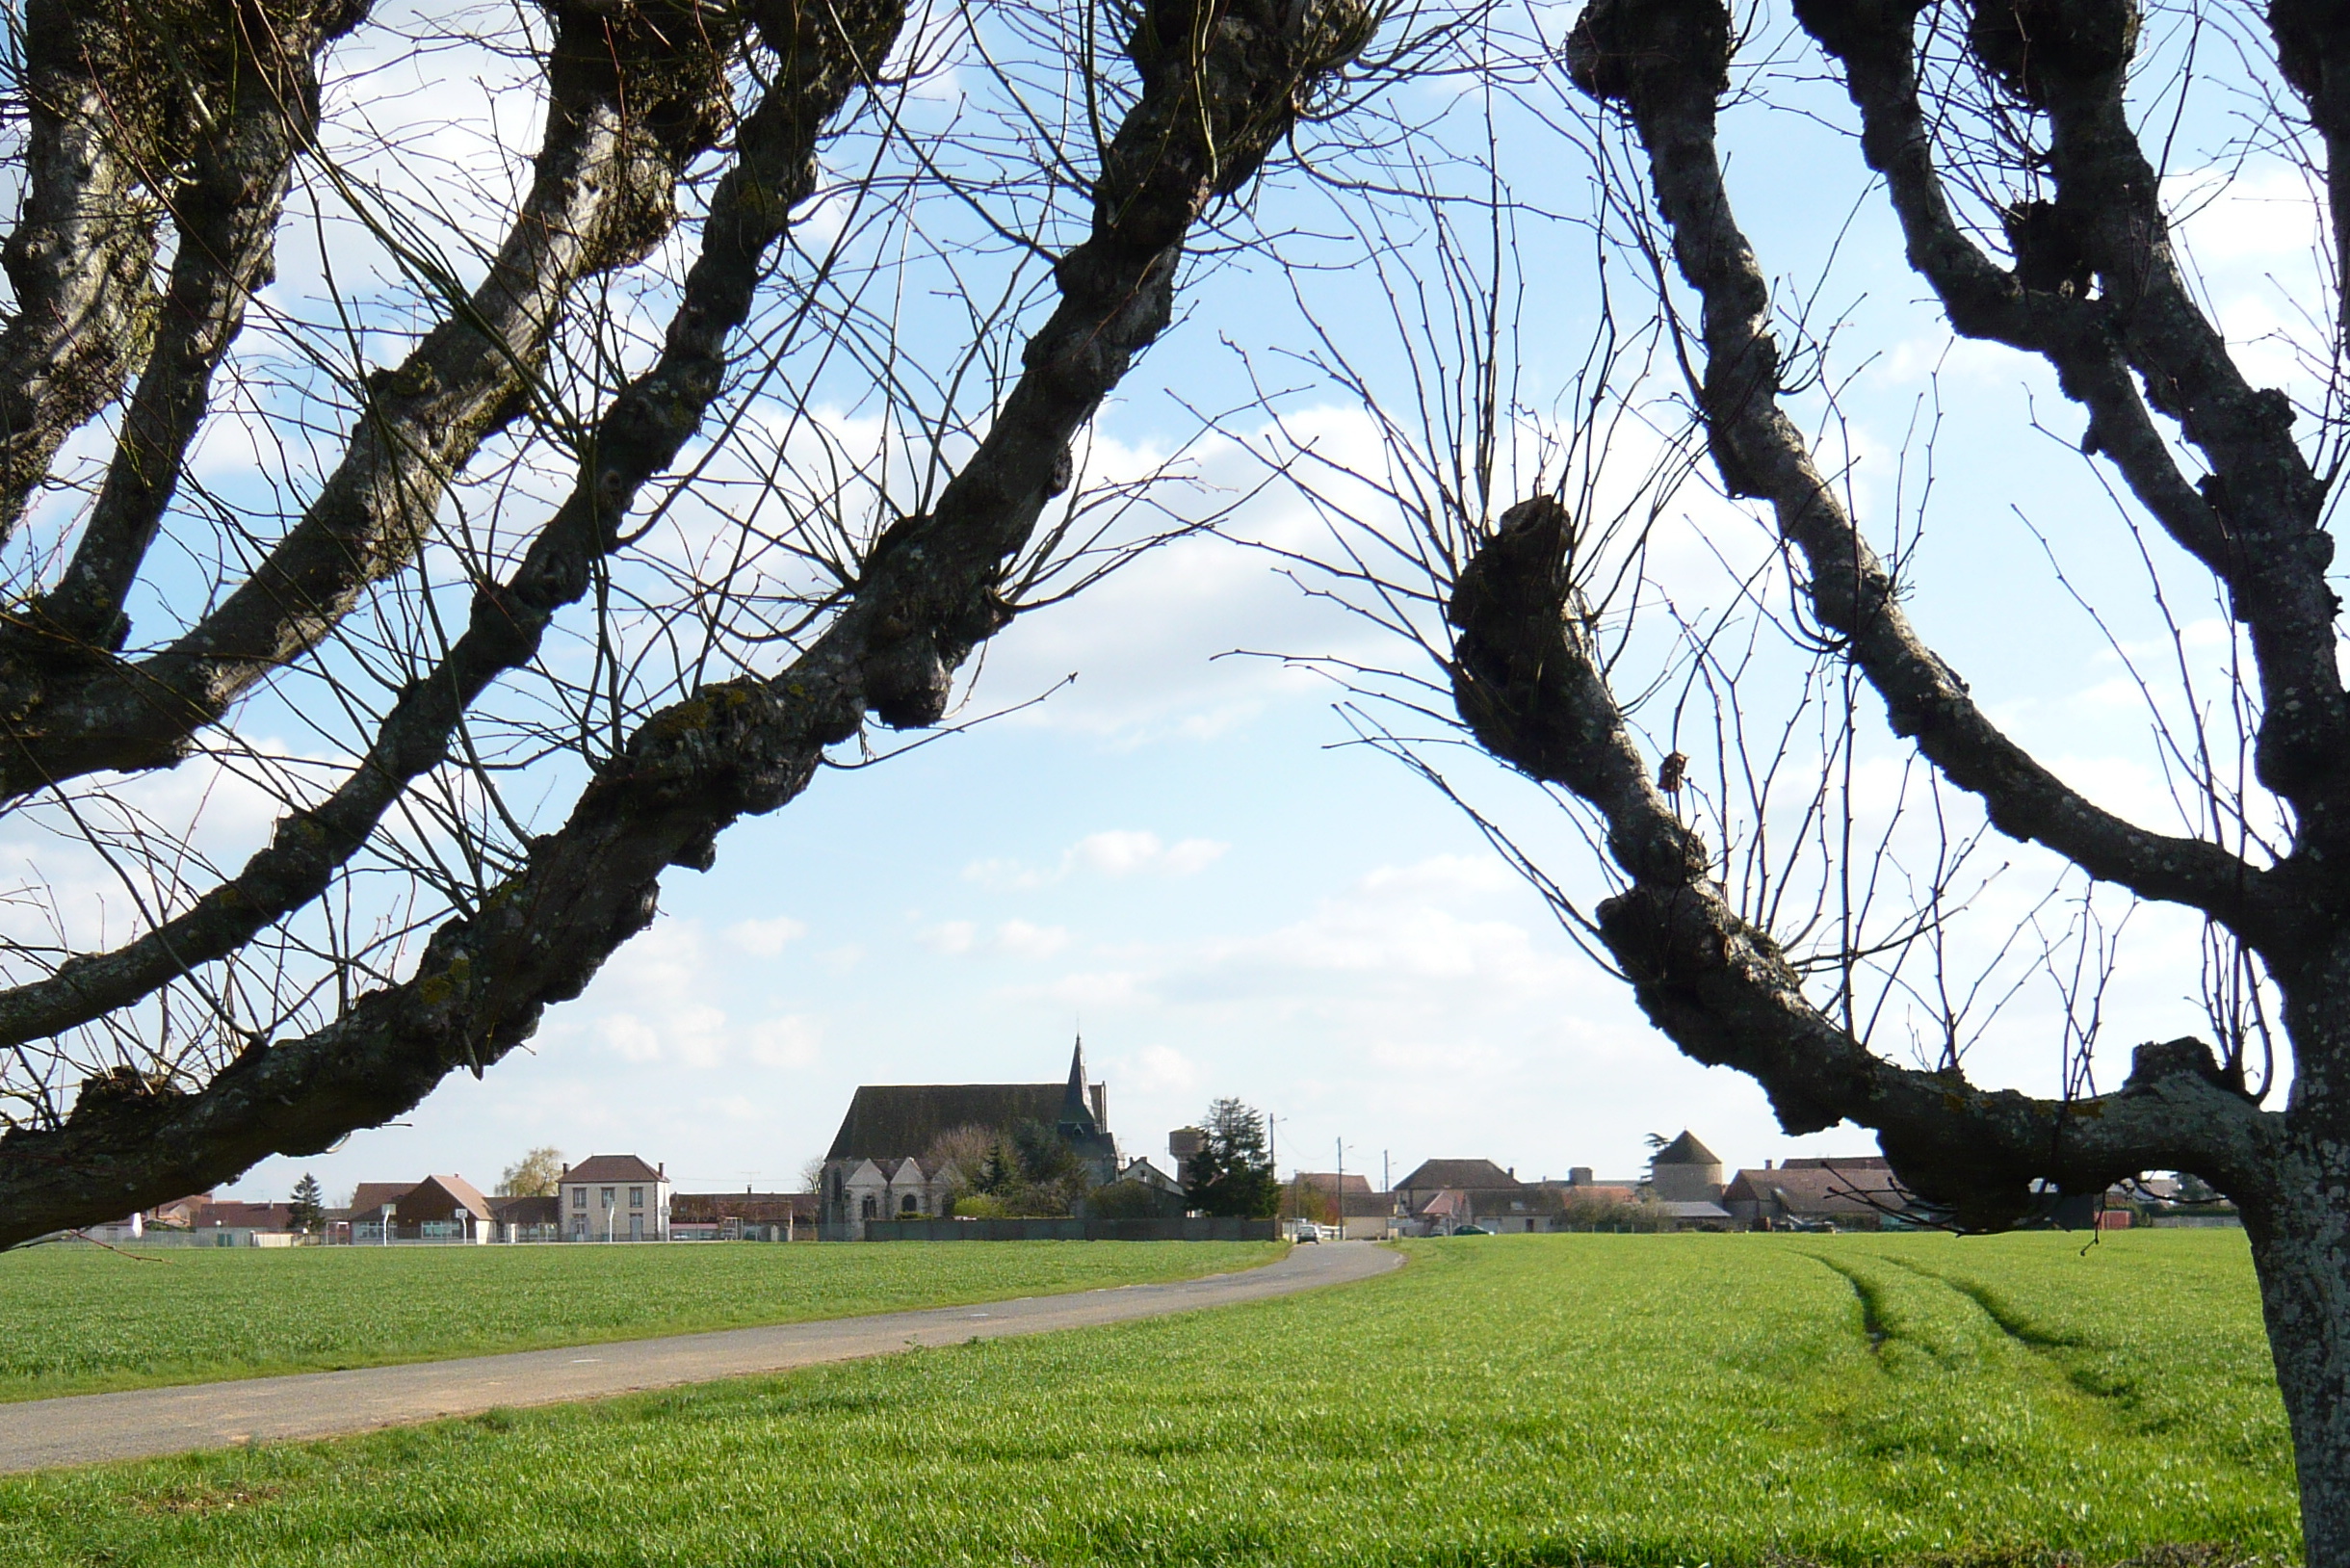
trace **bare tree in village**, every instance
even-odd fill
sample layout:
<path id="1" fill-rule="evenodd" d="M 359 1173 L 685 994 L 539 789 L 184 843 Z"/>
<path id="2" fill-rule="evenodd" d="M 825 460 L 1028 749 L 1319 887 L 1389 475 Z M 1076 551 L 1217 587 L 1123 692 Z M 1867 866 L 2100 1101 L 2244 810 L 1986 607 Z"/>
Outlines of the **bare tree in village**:
<path id="1" fill-rule="evenodd" d="M 1306 484 L 1333 520 L 1339 553 L 1313 561 L 1334 595 L 1431 656 L 1427 674 L 1325 659 L 1351 688 L 1441 727 L 1417 731 L 1360 703 L 1363 732 L 1460 799 L 1682 1053 L 1758 1080 L 1788 1133 L 1869 1127 L 1906 1186 L 1959 1230 L 1999 1231 L 2149 1169 L 2192 1172 L 2235 1200 L 2247 1227 L 2296 1458 L 2309 1563 L 2350 1565 L 2350 729 L 2329 519 L 2343 449 L 2344 254 L 2350 244 L 2350 11 L 2279 0 L 2260 14 L 2193 4 L 2171 10 L 2152 79 L 2137 0 L 1795 0 L 1789 35 L 1711 0 L 1594 0 L 1562 38 L 1528 34 L 1494 55 L 1498 120 L 1576 142 L 1591 160 L 1607 300 L 1580 372 L 1547 409 L 1523 403 L 1508 343 L 1558 326 L 1524 306 L 1530 207 L 1495 179 L 1480 223 L 1434 219 L 1419 293 L 1396 278 L 1404 376 L 1326 323 L 1315 360 L 1367 409 L 1385 448 L 1385 470 L 1331 457 Z M 2094 469 L 2145 546 L 2145 572 L 2172 675 L 2136 668 L 2182 823 L 2170 832 L 2126 819 L 2018 745 L 1913 621 L 1916 480 L 1866 538 L 1822 327 L 1771 282 L 1735 205 L 1723 105 L 1787 91 L 1825 62 L 1910 269 L 1953 332 L 2037 360 L 2072 406 L 2034 412 Z M 2171 141 L 2206 74 L 2231 82 L 2235 158 L 2279 161 L 2306 178 L 2287 195 L 2332 226 L 2312 268 L 2329 296 L 2304 305 L 2295 389 L 2265 386 L 2221 331 L 2174 233 Z M 2123 1083 L 2098 1085 L 2095 1047 L 2118 923 L 2092 913 L 2100 897 L 2201 921 L 2206 968 L 2175 1037 L 2138 1046 Z M 1975 1081 L 1969 1060 L 2019 964 L 2059 991 L 2060 1091 L 2036 1095 Z M 2057 869 L 2077 912 L 2061 932 L 1994 929 L 1963 953 L 1991 835 Z M 1466 741 L 1544 786 L 1589 846 L 1588 875 L 1474 802 L 1448 748 Z M 1650 552 L 1691 479 L 1709 479 L 1727 610 L 1682 594 Z M 2183 573 L 2214 600 L 2229 631 L 2215 670 L 2190 656 L 2175 598 Z M 1892 757 L 1900 782 L 1891 808 L 1856 805 L 1854 758 Z M 1282 460 L 1311 477 L 1314 436 L 1292 432 Z M 1729 529 L 1748 516 L 1768 543 L 1745 562 Z"/>
<path id="2" fill-rule="evenodd" d="M 910 11 L 899 0 L 557 0 L 531 9 L 370 13 L 369 0 L 34 0 L 10 15 L 19 214 L 1 252 L 14 296 L 0 337 L 0 514 L 9 601 L 0 622 L 0 791 L 19 840 L 84 870 L 13 889 L 0 962 L 0 1244 L 115 1216 L 397 1117 L 454 1071 L 490 1068 L 649 920 L 668 867 L 711 868 L 728 823 L 785 805 L 870 732 L 938 725 L 972 652 L 1024 610 L 1079 588 L 1148 538 L 1116 525 L 1129 479 L 1087 483 L 1080 439 L 1104 399 L 1173 317 L 1179 273 L 1202 245 L 1249 245 L 1238 200 L 1304 118 L 1328 110 L 1381 15 L 1354 0 Z M 516 70 L 493 121 L 416 128 L 400 114 L 460 48 Z M 216 794 L 260 804 L 261 823 L 230 855 L 190 823 Z M 928 90 L 940 61 L 996 73 L 987 92 Z M 471 164 L 434 150 L 459 133 L 487 148 Z M 390 283 L 354 282 L 354 252 L 378 257 Z M 536 125 L 527 157 L 499 138 Z"/>

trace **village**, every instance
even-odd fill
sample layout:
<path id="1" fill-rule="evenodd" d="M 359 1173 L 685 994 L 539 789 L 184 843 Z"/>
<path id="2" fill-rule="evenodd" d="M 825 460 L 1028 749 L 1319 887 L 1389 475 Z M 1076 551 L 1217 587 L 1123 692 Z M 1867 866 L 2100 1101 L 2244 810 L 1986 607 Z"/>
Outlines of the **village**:
<path id="1" fill-rule="evenodd" d="M 1590 1232 L 1868 1231 L 1936 1227 L 1880 1155 L 1801 1157 L 1733 1169 L 1691 1130 L 1653 1142 L 1646 1172 L 1602 1179 L 1589 1165 L 1529 1179 L 1487 1158 L 1431 1158 L 1381 1185 L 1365 1173 L 1296 1168 L 1276 1182 L 1265 1214 L 1210 1215 L 1193 1200 L 1207 1132 L 1197 1126 L 1170 1130 L 1161 1161 L 1126 1151 L 1110 1129 L 1109 1085 L 1088 1078 L 1080 1041 L 1063 1083 L 860 1085 L 808 1191 L 678 1192 L 664 1160 L 603 1152 L 491 1193 L 457 1172 L 358 1183 L 340 1204 L 300 1193 L 282 1201 L 195 1194 L 75 1234 L 110 1244 L 236 1246 L 932 1241 L 941 1240 L 1389 1241 L 1429 1237 Z M 2233 1208 L 2190 1181 L 2152 1175 L 2097 1194 L 2052 1202 L 2046 1222 L 2063 1229 L 2233 1226 Z M 1067 1171 L 1057 1213 L 1010 1213 L 980 1189 L 992 1150 L 1021 1128 L 1041 1135 Z"/>

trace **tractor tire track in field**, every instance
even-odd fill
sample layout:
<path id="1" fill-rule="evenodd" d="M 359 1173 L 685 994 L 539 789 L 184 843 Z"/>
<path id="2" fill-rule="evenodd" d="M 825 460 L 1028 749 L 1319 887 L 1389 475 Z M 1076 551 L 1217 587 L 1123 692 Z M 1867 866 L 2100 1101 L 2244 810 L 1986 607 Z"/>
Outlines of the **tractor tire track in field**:
<path id="1" fill-rule="evenodd" d="M 1276 1263 L 1176 1282 L 621 1342 L 605 1342 L 495 1355 L 70 1397 L 0 1404 L 0 1474 L 272 1442 L 303 1441 L 511 1408 L 593 1398 L 991 1339 L 1121 1322 L 1260 1300 L 1367 1280 L 1404 1265 L 1402 1254 L 1366 1241 L 1296 1247 Z"/>
<path id="2" fill-rule="evenodd" d="M 1875 1253 L 1868 1261 L 1900 1268 L 1913 1276 L 1931 1282 L 1966 1300 L 2009 1341 L 2028 1352 L 2033 1362 L 2054 1373 L 2073 1389 L 2108 1412 L 2115 1412 L 2133 1391 L 2127 1385 L 2117 1386 L 2065 1353 L 2097 1349 L 2094 1341 L 2036 1325 L 1984 1284 L 1897 1257 Z M 1855 1267 L 1823 1253 L 1798 1249 L 1849 1283 L 1861 1307 L 1864 1327 L 1872 1354 L 1881 1355 L 1886 1343 L 1896 1338 L 1946 1365 L 1950 1358 L 1931 1343 L 1896 1332 L 1889 1323 L 1882 1288 Z"/>
<path id="3" fill-rule="evenodd" d="M 1854 1292 L 1862 1311 L 1863 1328 L 1872 1354 L 1881 1352 L 1886 1342 L 1893 1337 L 1884 1318 L 1882 1296 L 1877 1286 L 1856 1270 L 1823 1254 L 1803 1249 L 1796 1249 L 1843 1278 Z"/>
<path id="4" fill-rule="evenodd" d="M 1886 1259 L 1915 1275 L 1935 1281 L 1973 1303 L 2004 1335 L 2064 1378 L 2076 1391 L 2102 1404 L 2128 1399 L 2131 1390 L 2100 1378 L 2094 1371 L 2065 1356 L 2062 1352 L 2093 1350 L 2098 1347 L 2092 1340 L 2035 1325 L 1986 1286 L 1959 1275 L 1948 1274 L 1901 1258 Z"/>

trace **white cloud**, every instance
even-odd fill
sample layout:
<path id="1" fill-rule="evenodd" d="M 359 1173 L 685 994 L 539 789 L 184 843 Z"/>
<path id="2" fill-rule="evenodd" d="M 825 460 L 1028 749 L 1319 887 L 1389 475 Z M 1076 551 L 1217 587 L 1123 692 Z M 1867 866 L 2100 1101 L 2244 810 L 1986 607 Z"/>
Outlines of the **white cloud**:
<path id="1" fill-rule="evenodd" d="M 1519 885 L 1517 876 L 1498 856 L 1447 854 L 1430 857 L 1408 866 L 1376 868 L 1360 879 L 1360 888 L 1369 894 L 1427 896 L 1453 893 L 1486 894 L 1508 891 Z"/>
<path id="2" fill-rule="evenodd" d="M 1205 1081 L 1201 1066 L 1188 1055 L 1165 1045 L 1150 1045 L 1136 1053 L 1132 1077 L 1137 1088 L 1146 1093 L 1191 1093 Z"/>
<path id="3" fill-rule="evenodd" d="M 1154 831 L 1122 829 L 1094 832 L 1064 850 L 1057 866 L 1037 869 L 1007 858 L 975 861 L 964 868 L 965 878 L 997 888 L 1030 890 L 1063 880 L 1081 868 L 1112 878 L 1148 875 L 1181 877 L 1196 875 L 1221 858 L 1231 848 L 1227 843 L 1201 838 L 1188 838 L 1168 846 Z"/>
<path id="4" fill-rule="evenodd" d="M 600 1030 L 607 1046 L 624 1060 L 640 1063 L 660 1060 L 662 1054 L 660 1036 L 651 1027 L 632 1013 L 614 1013 L 601 1020 Z"/>
<path id="5" fill-rule="evenodd" d="M 982 934 L 977 923 L 966 920 L 948 921 L 917 930 L 917 940 L 932 952 L 948 957 L 996 955 L 1033 960 L 1048 959 L 1067 947 L 1071 939 L 1068 929 L 1015 918 L 998 925 L 992 931 Z"/>
<path id="6" fill-rule="evenodd" d="M 1016 957 L 1041 959 L 1055 955 L 1069 944 L 1070 933 L 1060 927 L 1039 927 L 1024 920 L 1014 919 L 997 928 L 994 944 L 998 952 Z"/>
<path id="7" fill-rule="evenodd" d="M 763 1066 L 803 1068 L 815 1064 L 821 1054 L 822 1030 L 809 1020 L 796 1014 L 769 1020 L 752 1028 L 748 1034 L 750 1058 Z"/>
<path id="8" fill-rule="evenodd" d="M 625 1060 L 639 1063 L 661 1061 L 705 1070 L 722 1065 L 727 1056 L 727 1015 L 722 1009 L 703 1003 L 677 1006 L 652 1022 L 629 1012 L 607 1014 L 599 1025 L 607 1045 Z"/>
<path id="9" fill-rule="evenodd" d="M 727 928 L 725 933 L 728 941 L 741 950 L 757 957 L 771 958 L 779 956 L 788 943 L 805 934 L 807 929 L 804 923 L 785 917 L 739 922 Z"/>
<path id="10" fill-rule="evenodd" d="M 726 1009 L 746 968 L 724 949 L 757 951 L 759 944 L 772 943 L 776 952 L 796 932 L 776 930 L 794 922 L 745 921 L 725 928 L 722 949 L 709 941 L 699 920 L 666 918 L 622 948 L 595 981 L 580 1021 L 559 1012 L 546 1031 L 550 1041 L 582 1028 L 608 1052 L 628 1063 L 660 1063 L 701 1072 L 747 1063 L 762 1068 L 803 1068 L 819 1059 L 822 1030 L 820 1021 L 796 1013 L 743 1022 Z"/>
<path id="11" fill-rule="evenodd" d="M 1229 847 L 1224 843 L 1193 838 L 1167 847 L 1152 832 L 1110 831 L 1091 835 L 1075 846 L 1074 854 L 1090 868 L 1116 876 L 1147 873 L 1176 876 L 1192 875 L 1222 856 Z"/>
<path id="12" fill-rule="evenodd" d="M 970 921 L 951 921 L 917 931 L 917 936 L 923 945 L 939 954 L 952 956 L 969 954 L 976 945 L 977 928 Z"/>

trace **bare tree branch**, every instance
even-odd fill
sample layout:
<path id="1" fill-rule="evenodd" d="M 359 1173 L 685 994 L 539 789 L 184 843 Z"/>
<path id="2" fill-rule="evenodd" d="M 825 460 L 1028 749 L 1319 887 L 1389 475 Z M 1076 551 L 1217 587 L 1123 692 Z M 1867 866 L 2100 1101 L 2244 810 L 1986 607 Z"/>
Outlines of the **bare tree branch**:
<path id="1" fill-rule="evenodd" d="M 357 998 L 337 1021 L 302 1038 L 255 1044 L 195 1094 L 125 1072 L 90 1082 L 62 1128 L 13 1130 L 0 1144 L 0 1244 L 201 1184 L 274 1151 L 319 1150 L 352 1129 L 397 1116 L 457 1066 L 479 1071 L 531 1036 L 546 1006 L 577 995 L 611 953 L 649 922 L 665 868 L 714 864 L 716 836 L 740 816 L 773 811 L 806 788 L 827 747 L 856 735 L 868 711 L 892 727 L 932 723 L 946 712 L 953 671 L 1010 615 L 997 589 L 1050 500 L 1069 483 L 1069 441 L 1169 320 L 1185 241 L 1210 204 L 1243 188 L 1322 78 L 1363 48 L 1379 17 L 1352 0 L 1155 10 L 1139 20 L 1129 47 L 1143 88 L 1103 158 L 1090 237 L 1057 262 L 1061 303 L 1027 343 L 1021 373 L 983 439 L 925 513 L 901 519 L 875 545 L 849 602 L 802 655 L 775 676 L 716 683 L 651 718 L 596 774 L 561 830 L 532 842 L 525 869 L 434 932 L 413 977 Z"/>
<path id="2" fill-rule="evenodd" d="M 1877 1057 L 1808 1001 L 1779 944 L 1723 900 L 1709 849 L 1660 795 L 1598 666 L 1589 633 L 1563 573 L 1571 522 L 1558 503 L 1544 497 L 1516 506 L 1464 571 L 1448 612 L 1459 634 L 1454 688 L 1464 718 L 1486 746 L 1532 774 L 1569 789 L 1599 811 L 1607 826 L 1607 849 L 1631 884 L 1595 910 L 1597 928 L 1649 1018 L 1692 1058 L 1747 1072 L 1762 1085 L 1789 1133 L 1815 1132 L 1848 1119 L 1875 1129 L 1907 1184 L 1968 1228 L 2000 1229 L 2032 1211 L 2035 1179 L 2087 1191 L 2160 1163 L 2226 1172 L 2249 1192 L 2265 1184 L 2270 1119 L 2224 1081 L 2207 1046 L 2187 1039 L 2141 1049 L 2128 1085 L 2103 1098 L 2053 1101 L 1974 1087 L 1955 1066 L 1938 1072 L 1900 1068 Z"/>
<path id="3" fill-rule="evenodd" d="M 0 757 L 0 799 L 104 769 L 127 771 L 170 765 L 186 755 L 193 736 L 258 682 L 318 645 L 364 590 L 410 562 L 451 482 L 489 436 L 523 412 L 567 297 L 584 279 L 642 258 L 671 226 L 675 184 L 686 163 L 723 130 L 723 66 L 733 47 L 723 17 L 693 0 L 668 0 L 610 15 L 584 0 L 562 0 L 549 61 L 550 110 L 533 189 L 481 286 L 461 301 L 400 366 L 371 373 L 347 455 L 300 522 L 221 605 L 163 651 L 131 664 L 110 660 L 87 674 L 73 647 L 62 671 L 23 649 L 0 666 L 0 698 L 10 713 Z"/>

